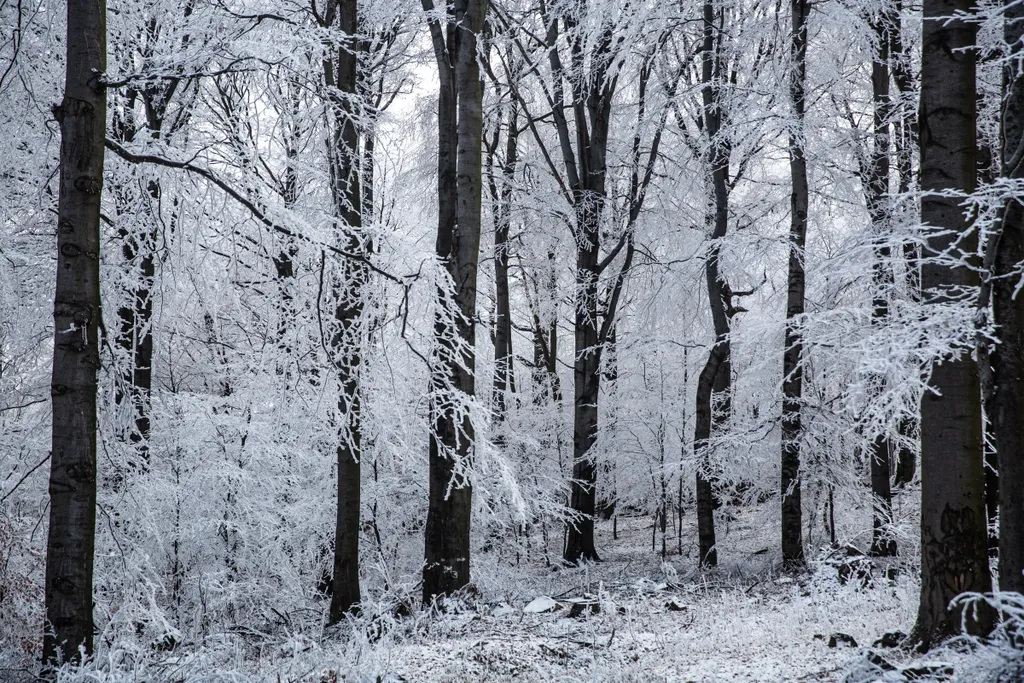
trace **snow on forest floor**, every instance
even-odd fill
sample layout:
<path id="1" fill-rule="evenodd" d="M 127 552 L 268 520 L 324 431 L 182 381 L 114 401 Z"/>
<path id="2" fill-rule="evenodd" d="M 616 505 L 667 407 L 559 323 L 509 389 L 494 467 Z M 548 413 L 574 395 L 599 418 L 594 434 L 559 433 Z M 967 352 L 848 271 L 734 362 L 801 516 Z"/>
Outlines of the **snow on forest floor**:
<path id="1" fill-rule="evenodd" d="M 815 562 L 815 572 L 796 579 L 772 570 L 772 552 L 758 552 L 775 546 L 775 535 L 742 534 L 758 523 L 760 511 L 736 511 L 731 536 L 762 546 L 750 551 L 728 551 L 722 538 L 722 568 L 711 572 L 683 574 L 682 566 L 695 564 L 670 554 L 665 563 L 651 548 L 651 519 L 620 519 L 620 541 L 611 539 L 611 524 L 599 524 L 598 547 L 603 550 L 601 563 L 522 579 L 505 589 L 507 600 L 475 611 L 444 617 L 441 628 L 396 645 L 387 652 L 386 671 L 414 682 L 544 680 L 565 681 L 828 681 L 841 679 L 843 669 L 860 654 L 858 648 L 828 647 L 829 636 L 837 632 L 852 636 L 859 645 L 869 645 L 886 631 L 907 630 L 913 625 L 918 594 L 916 578 L 904 575 L 863 588 L 856 581 L 841 585 L 835 567 Z M 595 599 L 601 611 L 571 618 L 572 600 L 587 597 Z M 535 598 L 557 598 L 559 610 L 537 613 L 526 611 Z M 532 607 L 544 608 L 541 599 Z"/>
<path id="2" fill-rule="evenodd" d="M 918 587 L 915 567 L 895 562 L 895 577 L 841 583 L 837 569 L 838 553 L 811 552 L 810 572 L 794 576 L 779 574 L 775 552 L 777 528 L 764 508 L 731 509 L 719 528 L 720 568 L 698 574 L 692 543 L 664 560 L 651 547 L 651 518 L 622 518 L 618 524 L 619 540 L 613 539 L 611 522 L 598 523 L 598 547 L 604 561 L 578 568 L 553 570 L 540 561 L 515 567 L 485 554 L 474 559 L 478 594 L 445 614 L 417 609 L 398 620 L 381 604 L 385 617 L 361 619 L 326 632 L 310 623 L 273 638 L 239 632 L 207 640 L 201 648 L 182 647 L 167 655 L 108 653 L 106 671 L 68 677 L 68 681 L 236 682 L 329 683 L 344 681 L 435 683 L 462 681 L 841 681 L 857 668 L 879 676 L 850 676 L 849 681 L 905 681 L 897 668 L 911 662 L 909 655 L 896 649 L 877 650 L 897 669 L 884 675 L 867 664 L 868 646 L 886 632 L 911 630 L 916 612 Z M 947 650 L 913 662 L 960 666 L 971 656 Z M 913 520 L 916 504 L 896 505 L 896 528 Z M 834 632 L 852 636 L 857 646 L 828 646 Z M 683 522 L 683 539 L 695 539 L 692 518 Z M 571 616 L 573 600 L 589 600 L 578 616 Z M 902 540 L 913 557 L 909 533 Z M 669 551 L 675 549 L 675 534 L 670 535 Z"/>

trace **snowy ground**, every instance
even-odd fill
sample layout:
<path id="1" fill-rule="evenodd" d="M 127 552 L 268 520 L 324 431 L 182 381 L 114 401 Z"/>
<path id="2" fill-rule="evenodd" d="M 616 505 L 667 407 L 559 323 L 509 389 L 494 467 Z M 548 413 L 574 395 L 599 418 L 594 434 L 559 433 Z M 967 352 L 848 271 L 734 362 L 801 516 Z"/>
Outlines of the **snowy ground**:
<path id="1" fill-rule="evenodd" d="M 603 562 L 573 569 L 552 569 L 534 547 L 533 559 L 512 567 L 506 545 L 474 557 L 475 593 L 442 614 L 415 606 L 415 586 L 407 586 L 412 612 L 396 618 L 392 613 L 401 595 L 367 605 L 362 618 L 325 631 L 322 605 L 273 616 L 264 628 L 235 627 L 163 652 L 147 643 L 102 645 L 96 663 L 60 678 L 65 683 L 335 683 L 339 681 L 434 683 L 465 681 L 696 681 L 842 681 L 852 683 L 952 680 L 979 683 L 1024 681 L 1024 665 L 1010 677 L 995 679 L 988 672 L 1019 651 L 949 647 L 920 658 L 895 648 L 871 647 L 885 633 L 912 629 L 918 596 L 916 565 L 900 560 L 876 569 L 873 579 L 841 581 L 837 566 L 848 559 L 845 550 L 831 550 L 812 534 L 808 546 L 810 571 L 795 576 L 779 573 L 776 551 L 778 532 L 774 507 L 726 508 L 718 513 L 719 568 L 703 572 L 696 571 L 694 519 L 684 518 L 681 545 L 673 532 L 667 536 L 668 557 L 652 550 L 651 518 L 620 518 L 616 540 L 610 522 L 598 522 L 598 546 Z M 902 493 L 894 505 L 894 528 L 905 557 L 916 558 L 916 493 Z M 846 505 L 837 519 L 839 538 L 866 546 L 867 511 Z M 830 643 L 835 634 L 846 634 L 856 643 Z"/>
<path id="2" fill-rule="evenodd" d="M 620 541 L 612 540 L 610 524 L 599 525 L 599 548 L 603 548 L 603 563 L 576 570 L 562 570 L 520 581 L 503 602 L 439 620 L 428 630 L 390 648 L 385 670 L 409 681 L 799 681 L 838 681 L 852 661 L 861 656 L 859 648 L 828 647 L 831 634 L 838 632 L 852 636 L 859 645 L 869 645 L 885 632 L 911 629 L 915 613 L 918 590 L 915 577 L 904 571 L 892 581 L 881 578 L 865 589 L 857 581 L 841 584 L 835 567 L 816 561 L 813 574 L 795 579 L 772 570 L 772 552 L 758 552 L 775 545 L 775 535 L 760 537 L 755 533 L 762 511 L 739 511 L 722 541 L 722 568 L 709 573 L 683 572 L 683 566 L 692 567 L 693 561 L 671 554 L 664 563 L 651 549 L 650 519 L 620 520 Z M 590 596 L 600 604 L 600 613 L 570 617 L 572 600 Z M 539 597 L 556 598 L 560 604 L 554 612 L 532 613 L 530 603 Z M 727 550 L 726 539 L 742 541 L 743 550 Z M 531 607 L 543 608 L 542 599 Z"/>
<path id="3" fill-rule="evenodd" d="M 423 683 L 457 681 L 907 681 L 898 667 L 925 662 L 957 666 L 957 680 L 981 680 L 958 672 L 969 670 L 970 655 L 949 650 L 915 662 L 897 649 L 877 649 L 896 669 L 884 672 L 867 664 L 868 647 L 885 632 L 911 630 L 918 596 L 916 567 L 895 562 L 895 577 L 879 576 L 865 586 L 859 580 L 841 582 L 835 565 L 845 557 L 809 542 L 811 572 L 794 577 L 780 574 L 776 565 L 777 528 L 772 508 L 740 508 L 719 512 L 720 568 L 702 573 L 696 572 L 693 517 L 684 518 L 682 555 L 674 533 L 669 536 L 667 559 L 652 551 L 651 518 L 622 518 L 618 523 L 619 539 L 613 539 L 611 522 L 598 523 L 598 546 L 603 562 L 580 568 L 553 570 L 540 559 L 514 567 L 485 553 L 474 560 L 478 594 L 447 614 L 414 609 L 412 614 L 395 620 L 384 604 L 375 606 L 386 615 L 324 632 L 319 612 L 271 632 L 240 630 L 210 637 L 201 645 L 187 643 L 169 653 L 114 648 L 89 676 L 69 676 L 68 681 L 236 682 L 331 683 L 342 680 Z M 896 527 L 908 556 L 912 557 L 916 509 L 913 493 L 896 502 Z M 855 530 L 866 528 L 864 514 L 846 509 L 839 536 L 862 541 Z M 588 599 L 600 610 L 571 617 L 573 600 Z M 834 632 L 852 636 L 857 646 L 828 646 Z M 554 611 L 535 611 L 554 604 Z"/>

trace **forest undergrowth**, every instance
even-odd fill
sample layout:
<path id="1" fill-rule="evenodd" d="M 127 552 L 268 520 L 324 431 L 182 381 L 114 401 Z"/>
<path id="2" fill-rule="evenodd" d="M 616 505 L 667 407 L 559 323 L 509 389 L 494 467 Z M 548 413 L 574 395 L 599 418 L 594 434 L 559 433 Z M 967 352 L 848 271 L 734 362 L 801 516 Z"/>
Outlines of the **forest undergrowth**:
<path id="1" fill-rule="evenodd" d="M 845 509 L 837 521 L 837 546 L 821 539 L 805 573 L 782 573 L 772 544 L 778 533 L 771 504 L 724 508 L 719 568 L 697 571 L 693 514 L 684 514 L 680 546 L 676 528 L 666 532 L 666 558 L 660 557 L 661 531 L 648 517 L 622 517 L 596 525 L 603 561 L 568 569 L 547 565 L 540 551 L 516 561 L 500 542 L 475 556 L 473 585 L 441 610 L 420 608 L 415 584 L 399 585 L 366 597 L 361 615 L 327 629 L 321 609 L 272 610 L 263 626 L 228 627 L 193 641 L 146 642 L 142 639 L 103 643 L 87 665 L 65 669 L 59 680 L 65 683 L 212 683 L 216 682 L 331 683 L 338 681 L 446 682 L 465 681 L 821 681 L 998 680 L 989 673 L 1007 659 L 1002 650 L 961 640 L 924 657 L 877 641 L 885 634 L 907 633 L 913 626 L 919 589 L 916 563 L 897 558 L 881 562 L 857 554 L 868 547 L 869 510 Z M 905 558 L 916 558 L 914 522 L 918 513 L 917 489 L 901 492 L 894 501 L 893 530 Z"/>

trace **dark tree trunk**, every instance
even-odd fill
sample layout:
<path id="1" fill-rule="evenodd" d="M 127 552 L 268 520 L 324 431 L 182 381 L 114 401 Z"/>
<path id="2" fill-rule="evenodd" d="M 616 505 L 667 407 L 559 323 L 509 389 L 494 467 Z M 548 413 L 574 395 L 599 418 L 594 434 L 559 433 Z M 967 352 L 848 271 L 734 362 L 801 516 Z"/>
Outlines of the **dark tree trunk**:
<path id="1" fill-rule="evenodd" d="M 597 205 L 603 202 L 603 172 L 599 190 L 590 190 L 597 196 L 585 197 L 586 191 L 580 193 L 576 214 L 577 226 L 577 254 L 576 271 L 577 293 L 575 324 L 574 402 L 574 455 L 570 501 L 570 507 L 577 517 L 569 523 L 563 557 L 567 563 L 576 564 L 582 560 L 599 561 L 594 539 L 594 516 L 596 509 L 596 467 L 591 450 L 596 441 L 598 424 L 598 402 L 600 383 L 600 355 L 598 344 L 598 272 L 600 209 Z"/>
<path id="2" fill-rule="evenodd" d="M 339 282 L 336 288 L 335 329 L 330 343 L 339 385 L 338 410 L 338 461 L 337 500 L 332 589 L 329 622 L 335 623 L 357 609 L 360 601 L 359 552 L 361 477 L 361 402 L 359 382 L 362 342 L 363 291 L 368 275 L 366 263 L 367 243 L 362 230 L 362 192 L 360 182 L 359 117 L 362 113 L 358 103 L 358 75 L 357 0 L 337 0 L 336 8 L 338 27 L 346 39 L 334 58 L 325 63 L 325 80 L 329 91 L 336 87 L 337 96 L 332 96 L 332 121 L 329 151 L 334 211 L 340 222 L 339 242 L 347 255 L 339 265 Z M 328 14 L 327 23 L 331 26 L 334 17 Z"/>
<path id="3" fill-rule="evenodd" d="M 869 164 L 865 171 L 863 182 L 867 206 L 876 243 L 873 267 L 873 282 L 872 323 L 883 326 L 889 317 L 889 296 L 894 284 L 890 249 L 888 241 L 891 230 L 893 207 L 889 192 L 890 182 L 890 119 L 892 110 L 889 89 L 890 32 L 899 30 L 898 15 L 894 17 L 891 12 L 885 12 L 870 22 L 878 45 L 872 61 L 873 122 L 873 139 Z M 895 540 L 884 530 L 891 520 L 892 512 L 890 477 L 890 462 L 891 446 L 888 438 L 880 434 L 872 440 L 869 450 L 873 516 L 873 530 L 870 554 L 877 556 L 894 556 L 897 550 Z M 875 378 L 876 392 L 883 390 L 885 379 L 884 376 Z"/>
<path id="4" fill-rule="evenodd" d="M 135 231 L 122 226 L 118 232 L 122 243 L 122 256 L 127 266 L 134 271 L 126 302 L 122 301 L 118 308 L 119 330 L 115 341 L 129 360 L 115 394 L 115 402 L 119 405 L 128 403 L 132 411 L 133 427 L 124 434 L 135 446 L 143 468 L 147 466 L 149 455 L 153 345 L 152 325 L 156 254 L 162 190 L 158 177 L 150 177 L 146 183 L 146 197 L 141 203 L 143 220 Z M 164 138 L 168 108 L 183 79 L 172 76 L 163 81 L 125 88 L 120 97 L 112 120 L 112 135 L 119 143 L 131 143 L 143 128 L 153 141 Z M 120 220 L 135 212 L 138 201 L 121 186 L 113 189 L 116 210 Z M 170 135 L 184 126 L 190 118 L 191 112 L 181 112 L 168 126 Z M 137 44 L 135 48 L 147 58 L 151 57 L 152 46 Z M 135 107 L 140 101 L 143 107 L 144 118 L 141 124 L 136 121 Z M 154 18 L 148 28 L 153 31 L 152 40 L 160 33 L 161 27 Z M 181 38 L 180 47 L 186 48 L 190 39 L 187 34 Z M 191 6 L 186 6 L 183 13 L 186 17 L 191 14 Z"/>
<path id="5" fill-rule="evenodd" d="M 1004 209 L 1001 234 L 996 252 L 993 292 L 993 313 L 1000 342 L 992 351 L 994 383 L 990 414 L 998 457 L 999 474 L 1002 480 L 999 498 L 999 590 L 1024 593 L 1024 294 L 1015 291 L 1020 278 L 1019 268 L 1024 259 L 1024 206 L 1018 197 L 1008 201 Z M 1019 181 L 1024 176 L 1021 159 L 1024 152 L 1024 76 L 1016 59 L 1011 59 L 1004 73 L 1004 95 L 1002 111 L 1002 176 Z M 1005 10 L 1004 39 L 1013 57 L 1019 58 L 1024 50 L 1024 7 L 1007 1 Z"/>
<path id="6" fill-rule="evenodd" d="M 295 261 L 298 254 L 298 246 L 293 238 L 287 238 L 272 259 L 274 264 L 280 302 L 277 334 L 280 347 L 286 354 L 290 354 L 292 348 L 286 340 L 294 322 L 295 317 L 294 298 Z M 281 187 L 281 195 L 286 212 L 294 208 L 299 196 L 298 157 L 300 144 L 299 103 L 298 84 L 289 82 L 290 108 L 285 122 L 286 130 L 284 136 L 285 166 Z"/>
<path id="7" fill-rule="evenodd" d="M 805 303 L 805 281 L 804 254 L 809 196 L 804 145 L 805 84 L 807 33 L 809 2 L 805 0 L 792 0 L 790 93 L 795 119 L 794 130 L 790 135 L 789 150 L 792 185 L 789 246 L 788 285 L 783 373 L 783 406 L 781 426 L 781 521 L 782 536 L 781 545 L 784 564 L 794 567 L 803 565 L 800 459 L 802 384 L 803 377 L 801 324 L 797 319 L 803 315 Z"/>
<path id="8" fill-rule="evenodd" d="M 916 473 L 917 458 L 915 450 L 902 443 L 897 447 L 896 456 L 895 474 L 893 480 L 893 486 L 900 488 L 912 483 Z M 898 425 L 898 430 L 902 439 L 913 440 L 915 437 L 914 433 L 915 421 L 908 419 L 902 419 Z"/>
<path id="9" fill-rule="evenodd" d="M 423 571 L 423 600 L 427 603 L 463 588 L 470 581 L 470 536 L 472 489 L 468 473 L 475 435 L 468 413 L 457 408 L 460 394 L 469 398 L 475 394 L 474 357 L 478 265 L 481 224 L 482 156 L 482 91 L 477 54 L 477 39 L 483 28 L 487 7 L 487 0 L 457 0 L 451 11 L 446 29 L 435 15 L 430 21 L 430 30 L 440 81 L 438 116 L 438 187 L 439 213 L 436 251 L 455 287 L 452 299 L 439 290 L 440 304 L 455 310 L 439 311 L 435 319 L 435 354 L 430 393 L 431 431 L 429 443 L 429 496 L 425 535 L 425 563 Z M 422 2 L 427 11 L 434 10 L 430 0 Z"/>
<path id="10" fill-rule="evenodd" d="M 152 335 L 152 289 L 154 284 L 156 233 L 146 227 L 141 233 L 124 229 L 120 231 L 123 261 L 133 270 L 133 286 L 128 292 L 128 300 L 122 302 L 117 311 L 120 325 L 115 343 L 123 350 L 128 361 L 115 394 L 115 403 L 126 404 L 131 408 L 133 426 L 123 435 L 135 446 L 143 467 L 148 459 L 148 443 L 150 431 L 150 397 L 151 393 L 153 344 Z M 148 184 L 149 205 L 153 212 L 159 204 L 160 184 L 152 179 Z M 119 217 L 124 217 L 129 207 L 117 201 Z M 149 219 L 155 222 L 156 216 L 150 214 Z"/>
<path id="11" fill-rule="evenodd" d="M 129 435 L 130 441 L 135 444 L 144 465 L 148 458 L 148 445 L 150 430 L 153 342 L 152 333 L 153 290 L 155 273 L 156 232 L 147 228 L 141 235 L 122 232 L 122 254 L 126 263 L 135 265 L 135 287 L 129 292 L 130 300 L 119 307 L 118 312 L 121 327 L 116 341 L 130 360 L 130 365 L 123 375 L 122 380 L 127 390 L 119 393 L 117 398 L 130 402 L 134 416 L 134 428 Z M 149 201 L 154 212 L 159 205 L 161 192 L 159 183 L 152 179 L 148 184 Z M 157 219 L 155 215 L 150 215 L 152 222 Z"/>
<path id="12" fill-rule="evenodd" d="M 567 172 L 570 177 L 575 220 L 576 270 L 573 461 L 570 506 L 575 518 L 568 523 L 563 559 L 566 563 L 577 564 L 581 561 L 599 561 L 594 538 L 594 517 L 596 510 L 596 465 L 592 450 L 597 438 L 601 373 L 600 368 L 603 339 L 599 327 L 600 230 L 606 194 L 606 154 L 614 83 L 607 78 L 608 54 L 597 46 L 587 61 L 581 36 L 574 33 L 572 50 L 571 104 L 576 132 L 576 156 L 572 152 L 568 140 L 568 127 L 560 108 L 556 114 Z M 558 24 L 554 20 L 549 31 L 549 48 L 556 79 L 564 77 L 555 46 Z M 600 44 L 606 49 L 610 46 L 611 36 L 606 34 Z M 614 315 L 614 311 L 606 311 L 606 320 Z M 571 23 L 576 19 L 563 19 Z"/>
<path id="13" fill-rule="evenodd" d="M 54 352 L 52 376 L 52 445 L 49 482 L 50 507 L 45 580 L 46 627 L 43 644 L 43 662 L 80 660 L 80 646 L 90 655 L 93 645 L 93 573 L 96 503 L 96 430 L 97 372 L 99 367 L 100 277 L 100 213 L 106 117 L 105 91 L 99 80 L 106 68 L 106 9 L 103 0 L 69 0 L 67 4 L 67 66 L 64 99 L 54 111 L 61 133 L 57 239 L 57 270 L 54 303 Z"/>
<path id="14" fill-rule="evenodd" d="M 146 197 L 142 203 L 143 222 L 135 231 L 123 226 L 119 231 L 124 262 L 133 272 L 127 298 L 118 308 L 119 330 L 115 341 L 129 359 L 115 394 L 115 402 L 119 405 L 127 403 L 131 409 L 133 426 L 125 435 L 135 446 L 143 467 L 147 465 L 149 453 L 153 345 L 152 322 L 157 236 L 162 189 L 158 179 L 151 177 L 146 183 Z M 141 90 L 128 89 L 113 117 L 112 132 L 118 142 L 131 143 L 140 131 L 133 111 L 139 97 L 145 108 L 145 130 L 154 141 L 161 138 L 168 104 L 176 90 L 177 82 L 172 80 L 170 85 L 163 87 L 152 86 Z M 132 220 L 129 216 L 137 210 L 135 198 L 118 187 L 114 189 L 116 211 L 120 220 Z"/>
<path id="15" fill-rule="evenodd" d="M 707 450 L 710 436 L 727 413 L 731 386 L 730 347 L 729 339 L 730 327 L 728 308 L 731 304 L 729 289 L 719 271 L 720 245 L 728 230 L 729 172 L 731 144 L 722 130 L 726 113 L 722 101 L 723 64 L 721 54 L 722 40 L 720 30 L 722 11 L 713 0 L 707 0 L 703 7 L 702 92 L 704 130 L 710 143 L 707 161 L 708 182 L 713 195 L 709 200 L 712 210 L 706 221 L 712 228 L 710 245 L 705 266 L 705 277 L 715 336 L 715 342 L 697 382 L 694 451 L 698 460 L 696 479 L 696 502 L 698 522 L 699 562 L 701 566 L 716 566 L 714 511 L 716 504 L 711 463 Z M 716 400 L 721 403 L 716 411 Z"/>
<path id="16" fill-rule="evenodd" d="M 547 260 L 547 281 L 543 290 L 550 303 L 555 309 L 546 325 L 541 319 L 539 310 L 542 287 L 537 276 L 536 291 L 538 300 L 533 311 L 533 374 L 534 382 L 537 387 L 533 402 L 538 406 L 550 403 L 556 405 L 561 401 L 561 389 L 557 369 L 558 339 L 558 312 L 557 272 L 554 252 L 549 250 Z"/>
<path id="17" fill-rule="evenodd" d="M 992 417 L 994 389 L 991 349 L 989 342 L 982 334 L 978 334 L 976 351 L 980 378 L 982 397 L 983 429 L 984 493 L 989 557 L 998 558 L 999 542 L 997 527 L 1000 481 L 997 451 L 994 444 L 995 436 Z M 977 136 L 976 171 L 976 184 L 982 187 L 990 186 L 995 183 L 1000 172 L 999 158 L 995 148 L 997 142 L 979 130 Z M 988 276 L 980 287 L 978 300 L 979 320 L 988 320 L 993 303 L 994 281 Z M 990 232 L 981 248 L 982 253 L 986 254 L 984 267 L 994 271 L 994 263 L 989 263 L 990 255 L 998 249 L 1001 227 Z M 984 103 L 984 95 L 979 89 L 976 93 L 976 110 L 980 110 Z M 979 54 L 979 65 L 994 58 L 995 52 Z"/>
<path id="18" fill-rule="evenodd" d="M 999 545 L 998 522 L 1000 490 L 1000 480 L 998 460 L 998 454 L 995 446 L 987 441 L 983 445 L 984 475 L 985 503 L 988 553 L 990 557 L 997 558 L 999 554 Z M 996 437 L 989 413 L 995 408 L 990 399 L 984 398 L 985 394 L 983 389 L 983 411 L 985 415 L 986 433 L 990 434 L 990 438 L 993 442 Z M 987 354 L 981 354 L 980 358 L 985 358 L 985 362 L 991 362 L 991 357 Z"/>
<path id="19" fill-rule="evenodd" d="M 940 359 L 933 366 L 930 385 L 921 405 L 921 591 L 915 638 L 925 649 L 960 630 L 961 614 L 947 609 L 951 600 L 962 591 L 991 591 L 986 535 L 982 441 L 981 391 L 978 368 L 968 349 L 961 349 L 960 357 Z M 922 223 L 950 233 L 929 235 L 921 281 L 927 303 L 940 306 L 949 300 L 945 288 L 975 288 L 980 282 L 975 268 L 964 265 L 953 268 L 928 258 L 957 246 L 969 261 L 977 249 L 977 242 L 958 199 L 937 194 L 942 191 L 969 192 L 974 190 L 976 171 L 975 52 L 976 25 L 969 21 L 951 20 L 947 17 L 972 12 L 973 0 L 926 0 L 923 6 L 922 65 L 920 116 Z"/>
<path id="20" fill-rule="evenodd" d="M 694 450 L 697 457 L 696 490 L 696 502 L 698 523 L 699 561 L 700 566 L 712 567 L 717 565 L 717 553 L 714 521 L 715 493 L 713 489 L 707 447 L 714 420 L 713 396 L 719 382 L 719 377 L 728 373 L 728 368 L 723 368 L 728 353 L 727 342 L 722 343 L 716 342 L 699 377 L 696 395 Z"/>
<path id="21" fill-rule="evenodd" d="M 916 111 L 905 102 L 901 102 L 894 123 L 896 129 L 894 149 L 896 161 L 898 192 L 900 197 L 908 197 L 913 177 L 913 151 L 917 145 L 916 120 Z M 889 35 L 891 68 L 893 80 L 902 99 L 914 94 L 914 88 L 910 58 L 905 49 L 902 38 L 902 0 L 896 0 L 892 9 L 892 23 Z M 896 462 L 894 481 L 896 488 L 911 484 L 916 472 L 917 456 L 916 449 L 906 444 L 917 441 L 918 420 L 914 416 L 901 419 L 897 427 L 901 440 L 896 450 L 895 458 Z M 902 250 L 907 269 L 907 289 L 914 300 L 920 298 L 920 277 L 916 244 L 907 242 Z"/>
<path id="22" fill-rule="evenodd" d="M 873 502 L 873 530 L 870 554 L 874 556 L 895 556 L 897 552 L 896 540 L 885 530 L 891 520 L 892 514 L 890 476 L 890 445 L 887 439 L 878 436 L 872 443 L 872 448 L 870 468 L 870 477 Z"/>
<path id="23" fill-rule="evenodd" d="M 148 466 L 150 433 L 153 348 L 153 305 L 157 241 L 161 217 L 162 188 L 158 178 L 152 175 L 146 183 L 146 197 L 141 203 L 143 220 L 135 231 L 122 226 L 118 232 L 122 243 L 122 256 L 128 268 L 134 271 L 126 301 L 122 301 L 118 308 L 119 330 L 115 341 L 129 359 L 115 394 L 115 402 L 119 405 L 128 404 L 132 412 L 133 427 L 121 435 L 134 444 L 143 469 Z M 131 143 L 143 128 L 151 140 L 158 141 L 184 127 L 191 118 L 191 109 L 182 110 L 171 120 L 167 119 L 169 106 L 183 79 L 177 75 L 140 85 L 127 86 L 115 101 L 119 103 L 112 118 L 112 135 L 118 143 Z M 147 60 L 152 57 L 153 44 L 162 30 L 160 23 L 152 16 L 147 27 L 148 45 L 139 36 L 133 46 Z M 135 211 L 138 200 L 126 193 L 124 186 L 114 186 L 113 191 L 116 211 L 121 219 Z M 140 125 L 134 109 L 140 101 L 143 107 L 144 117 Z M 179 49 L 186 49 L 191 39 L 187 33 L 180 37 Z M 184 17 L 191 15 L 193 6 L 187 2 L 182 11 Z"/>
<path id="24" fill-rule="evenodd" d="M 489 150 L 489 186 L 494 214 L 495 303 L 494 359 L 495 365 L 493 385 L 494 413 L 495 420 L 499 423 L 504 420 L 507 409 L 507 394 L 514 389 L 514 375 L 512 341 L 512 328 L 509 283 L 509 234 L 511 223 L 512 184 L 518 156 L 518 122 L 516 101 L 510 103 L 511 110 L 507 131 L 504 157 L 500 163 L 500 177 L 495 177 L 493 170 L 495 154 Z M 501 126 L 495 136 L 496 145 Z"/>
<path id="25" fill-rule="evenodd" d="M 546 25 L 545 44 L 550 66 L 550 118 L 554 125 L 563 166 L 562 172 L 555 167 L 550 154 L 543 155 L 573 211 L 576 258 L 574 389 L 574 442 L 570 505 L 573 515 L 567 522 L 563 560 L 569 564 L 598 559 L 594 541 L 594 521 L 597 477 L 593 451 L 598 425 L 602 351 L 613 328 L 624 281 L 630 269 L 634 252 L 633 227 L 643 204 L 644 194 L 650 181 L 664 123 L 664 115 L 652 139 L 650 152 L 642 177 L 639 170 L 640 140 L 638 135 L 633 140 L 633 174 L 630 181 L 628 222 L 617 245 L 601 259 L 601 226 L 607 196 L 606 187 L 608 136 L 617 77 L 612 68 L 620 44 L 611 24 L 604 21 L 590 42 L 582 29 L 589 9 L 586 0 L 577 0 L 548 11 L 542 5 L 542 14 Z M 607 290 L 607 302 L 603 307 L 599 299 L 602 272 L 624 252 L 620 267 Z M 648 63 L 641 70 L 638 86 L 639 120 L 644 114 L 645 87 L 653 67 Z M 560 51 L 567 48 L 572 60 L 567 68 L 563 65 Z M 535 140 L 546 151 L 546 143 L 531 124 Z M 528 105 L 514 87 L 513 92 L 526 113 Z M 560 39 L 560 25 L 566 28 L 565 40 Z M 572 130 L 565 112 L 572 112 Z M 553 363 L 556 357 L 552 352 L 548 359 Z"/>
<path id="26" fill-rule="evenodd" d="M 546 330 L 538 326 L 538 340 L 545 351 L 543 369 L 546 374 L 545 384 L 550 402 L 556 405 L 560 403 L 562 399 L 561 385 L 557 367 L 558 353 L 558 337 L 559 301 L 557 277 L 558 273 L 555 253 L 553 249 L 549 249 L 547 256 L 548 272 L 547 293 L 553 309 Z"/>
<path id="27" fill-rule="evenodd" d="M 545 368 L 547 375 L 551 403 L 557 404 L 561 403 L 563 395 L 558 369 L 558 352 L 559 346 L 558 323 L 559 319 L 558 272 L 554 249 L 550 249 L 547 254 L 548 266 L 548 291 L 553 308 L 546 332 L 546 342 L 547 354 L 545 360 Z"/>

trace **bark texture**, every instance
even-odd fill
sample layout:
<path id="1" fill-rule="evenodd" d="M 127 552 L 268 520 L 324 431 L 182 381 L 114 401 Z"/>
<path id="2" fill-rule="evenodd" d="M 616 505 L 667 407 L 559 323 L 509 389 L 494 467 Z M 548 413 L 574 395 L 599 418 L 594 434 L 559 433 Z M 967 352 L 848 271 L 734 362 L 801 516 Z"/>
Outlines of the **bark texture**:
<path id="1" fill-rule="evenodd" d="M 43 645 L 43 662 L 78 660 L 81 647 L 89 655 L 93 646 L 93 569 L 96 505 L 96 410 L 99 351 L 98 328 L 101 317 L 100 298 L 100 209 L 103 172 L 107 96 L 99 79 L 106 69 L 106 8 L 103 0 L 69 0 L 67 4 L 67 65 L 64 98 L 54 111 L 61 133 L 57 235 L 57 268 L 54 304 L 54 353 L 51 388 L 52 402 L 52 446 L 49 481 L 50 507 L 45 580 L 46 626 Z"/>
<path id="2" fill-rule="evenodd" d="M 939 359 L 932 368 L 930 391 L 925 394 L 921 407 L 921 591 L 915 638 L 925 649 L 960 630 L 961 615 L 946 608 L 954 597 L 963 591 L 991 591 L 987 552 L 982 441 L 981 389 L 978 368 L 968 349 L 963 349 L 959 357 Z M 980 282 L 976 270 L 965 265 L 952 267 L 928 258 L 956 246 L 968 262 L 974 261 L 978 243 L 958 198 L 938 195 L 941 191 L 972 192 L 976 177 L 976 137 L 975 56 L 971 48 L 975 43 L 976 25 L 947 17 L 972 12 L 972 0 L 924 0 L 923 13 L 921 98 L 919 119 L 921 159 L 922 223 L 951 234 L 928 236 L 922 271 L 922 286 L 926 303 L 933 306 L 947 305 L 949 288 L 976 288 Z"/>
<path id="3" fill-rule="evenodd" d="M 803 315 L 805 303 L 805 279 L 804 258 L 809 196 L 804 144 L 805 90 L 808 0 L 791 0 L 791 51 L 790 94 L 794 117 L 789 143 L 790 166 L 792 187 L 791 198 L 791 222 L 789 240 L 788 284 L 783 371 L 783 403 L 781 427 L 781 545 L 783 561 L 788 566 L 802 566 L 804 562 L 801 527 L 800 439 L 802 435 L 801 414 L 803 370 L 802 363 L 802 335 L 799 318 Z"/>
<path id="4" fill-rule="evenodd" d="M 446 23 L 435 13 L 430 18 L 430 32 L 440 80 L 438 108 L 438 190 L 439 210 L 436 254 L 445 265 L 454 288 L 450 298 L 443 287 L 438 291 L 441 307 L 435 319 L 435 354 L 431 377 L 430 402 L 432 428 L 429 440 L 429 496 L 425 535 L 425 562 L 423 572 L 423 600 L 427 603 L 463 588 L 470 581 L 470 538 L 472 487 L 467 473 L 475 438 L 473 425 L 467 412 L 457 407 L 462 398 L 475 395 L 475 354 L 477 279 L 481 230 L 482 148 L 483 127 L 482 88 L 476 45 L 489 7 L 486 0 L 457 0 L 450 8 Z M 424 0 L 424 9 L 433 13 L 432 2 Z"/>

